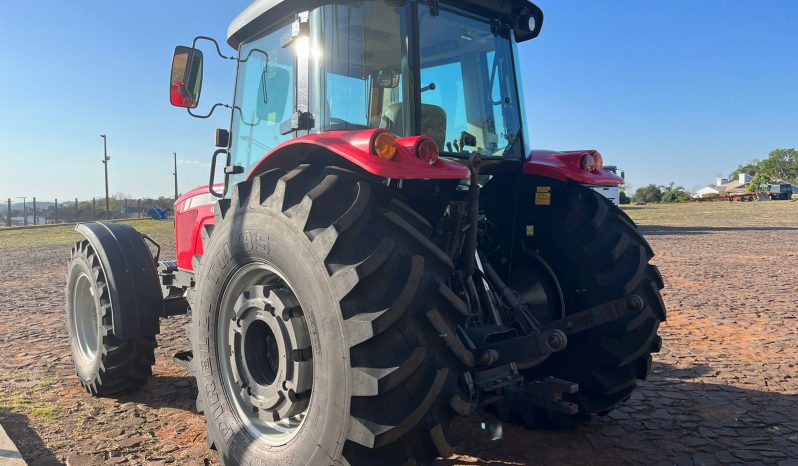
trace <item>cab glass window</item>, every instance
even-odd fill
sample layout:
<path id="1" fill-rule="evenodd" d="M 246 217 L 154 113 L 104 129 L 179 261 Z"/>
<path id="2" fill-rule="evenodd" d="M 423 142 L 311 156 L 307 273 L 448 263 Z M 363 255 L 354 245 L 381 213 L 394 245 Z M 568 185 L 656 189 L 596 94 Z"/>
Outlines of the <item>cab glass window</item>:
<path id="1" fill-rule="evenodd" d="M 354 130 L 372 128 L 387 128 L 399 136 L 412 135 L 414 128 L 413 124 L 412 71 L 408 64 L 410 20 L 409 6 L 397 6 L 378 1 L 327 5 L 314 10 L 311 20 L 311 111 L 316 117 L 317 130 Z"/>
<path id="2" fill-rule="evenodd" d="M 282 136 L 280 128 L 283 122 L 290 119 L 295 110 L 295 53 L 292 47 L 281 47 L 281 39 L 291 33 L 291 27 L 288 25 L 242 45 L 240 49 L 240 58 L 233 115 L 231 150 L 233 164 L 243 166 L 244 174 L 231 176 L 231 186 L 245 178 L 255 163 L 279 144 L 294 137 L 294 132 Z"/>
<path id="3" fill-rule="evenodd" d="M 477 151 L 486 157 L 499 156 L 518 156 L 521 151 L 521 125 L 510 34 L 500 27 L 458 11 L 441 8 L 438 16 L 432 16 L 428 7 L 419 9 L 421 87 L 421 131 L 437 140 L 442 150 L 455 153 Z"/>

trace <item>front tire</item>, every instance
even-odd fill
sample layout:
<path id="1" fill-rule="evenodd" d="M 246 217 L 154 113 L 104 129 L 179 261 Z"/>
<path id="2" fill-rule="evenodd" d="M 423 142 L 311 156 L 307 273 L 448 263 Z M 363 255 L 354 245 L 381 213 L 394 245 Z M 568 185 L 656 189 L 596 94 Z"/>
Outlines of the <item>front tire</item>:
<path id="1" fill-rule="evenodd" d="M 426 238 L 432 229 L 383 185 L 340 169 L 303 165 L 291 170 L 275 170 L 234 186 L 232 199 L 217 202 L 215 226 L 207 229 L 206 251 L 199 264 L 191 334 L 199 396 L 207 422 L 209 438 L 225 464 L 275 463 L 300 465 L 429 463 L 438 455 L 449 456 L 455 441 L 449 434 L 449 422 L 457 413 L 465 414 L 469 407 L 458 394 L 457 381 L 463 364 L 440 337 L 439 325 L 453 329 L 458 314 L 445 291 L 452 266 L 447 256 Z"/>
<path id="2" fill-rule="evenodd" d="M 113 331 L 111 302 L 109 286 L 98 255 L 87 239 L 75 244 L 72 250 L 67 273 L 66 302 L 66 318 L 72 359 L 81 384 L 92 396 L 105 396 L 132 391 L 142 386 L 152 374 L 151 368 L 155 361 L 154 351 L 156 344 L 155 336 L 124 340 L 115 336 Z"/>

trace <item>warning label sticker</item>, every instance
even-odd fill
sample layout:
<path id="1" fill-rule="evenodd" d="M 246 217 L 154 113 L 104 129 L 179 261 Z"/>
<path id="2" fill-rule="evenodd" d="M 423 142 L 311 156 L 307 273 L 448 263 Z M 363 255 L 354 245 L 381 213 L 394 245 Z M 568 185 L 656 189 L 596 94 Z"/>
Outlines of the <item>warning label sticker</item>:
<path id="1" fill-rule="evenodd" d="M 535 199 L 535 205 L 551 205 L 551 187 L 547 186 L 540 186 L 536 188 Z"/>

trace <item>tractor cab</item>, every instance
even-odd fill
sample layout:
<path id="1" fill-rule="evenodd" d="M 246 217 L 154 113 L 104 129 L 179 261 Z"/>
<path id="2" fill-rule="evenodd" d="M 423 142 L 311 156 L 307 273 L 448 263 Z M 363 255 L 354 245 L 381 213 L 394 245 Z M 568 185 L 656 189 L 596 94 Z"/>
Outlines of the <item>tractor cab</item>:
<path id="1" fill-rule="evenodd" d="M 305 135 L 337 131 L 387 130 L 398 138 L 426 136 L 433 140 L 440 155 L 457 158 L 477 152 L 484 158 L 509 158 L 522 160 L 528 152 L 528 140 L 524 135 L 522 97 L 517 81 L 516 42 L 531 39 L 539 34 L 543 13 L 528 1 L 496 2 L 490 6 L 470 1 L 439 2 L 395 1 L 350 2 L 305 2 L 262 0 L 254 3 L 230 25 L 228 43 L 238 50 L 237 73 L 229 149 L 230 167 L 239 167 L 229 180 L 231 185 L 244 179 L 262 159 L 282 144 Z M 179 70 L 172 77 L 188 93 L 183 101 L 189 106 L 198 103 L 202 68 L 195 63 L 203 58 L 198 51 L 188 60 L 175 60 Z"/>

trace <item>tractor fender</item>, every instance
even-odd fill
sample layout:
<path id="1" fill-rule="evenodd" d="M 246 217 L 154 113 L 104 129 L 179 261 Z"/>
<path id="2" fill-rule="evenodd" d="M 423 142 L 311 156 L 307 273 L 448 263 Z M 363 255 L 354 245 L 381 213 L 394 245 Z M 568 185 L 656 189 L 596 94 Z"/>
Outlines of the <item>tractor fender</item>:
<path id="1" fill-rule="evenodd" d="M 603 168 L 587 171 L 581 167 L 581 159 L 586 154 L 591 155 L 599 153 L 594 150 L 568 151 L 564 152 L 544 150 L 534 150 L 530 155 L 523 167 L 523 172 L 527 174 L 541 176 L 562 181 L 574 181 L 581 184 L 592 185 L 619 185 L 624 184 L 624 179 Z"/>
<path id="2" fill-rule="evenodd" d="M 158 279 L 155 262 L 151 252 L 141 235 L 135 228 L 125 224 L 92 222 L 77 225 L 75 230 L 87 239 L 96 252 L 107 281 L 112 310 L 112 324 L 114 336 L 124 340 L 156 335 L 160 332 L 159 319 L 163 306 L 163 296 Z"/>
<path id="3" fill-rule="evenodd" d="M 461 179 L 469 177 L 469 170 L 462 164 L 441 158 L 434 166 L 416 157 L 415 146 L 424 138 L 412 137 L 397 139 L 397 151 L 393 160 L 384 160 L 372 154 L 371 145 L 378 134 L 388 131 L 382 128 L 356 131 L 332 131 L 310 134 L 289 140 L 270 151 L 255 164 L 246 178 L 251 179 L 256 175 L 273 168 L 285 168 L 299 164 L 317 162 L 331 164 L 388 179 Z"/>

